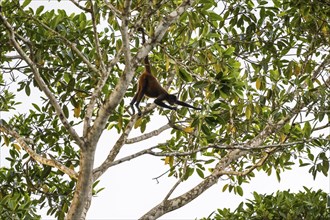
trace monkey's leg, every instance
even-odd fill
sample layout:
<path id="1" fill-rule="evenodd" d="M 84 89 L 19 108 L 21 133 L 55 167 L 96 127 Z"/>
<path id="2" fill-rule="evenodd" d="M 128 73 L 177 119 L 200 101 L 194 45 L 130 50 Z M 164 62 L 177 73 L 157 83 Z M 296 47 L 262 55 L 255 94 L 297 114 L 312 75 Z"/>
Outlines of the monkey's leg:
<path id="1" fill-rule="evenodd" d="M 139 88 L 138 90 L 130 103 L 130 106 L 132 110 L 132 113 L 134 116 L 135 112 L 134 103 L 136 102 L 138 94 L 140 93 L 139 89 L 140 90 Z"/>
<path id="2" fill-rule="evenodd" d="M 179 105 L 187 107 L 192 108 L 196 110 L 201 110 L 201 108 L 195 107 L 184 102 L 177 100 L 175 103 Z"/>
<path id="3" fill-rule="evenodd" d="M 138 115 L 141 116 L 142 114 L 141 110 L 139 106 L 140 103 L 145 93 L 146 88 L 147 84 L 147 82 L 145 82 L 144 85 L 140 86 L 143 88 L 140 88 L 138 93 L 136 95 L 136 101 L 135 105 L 138 111 Z"/>
<path id="4" fill-rule="evenodd" d="M 154 103 L 162 107 L 173 110 L 176 110 L 176 107 L 173 107 L 168 105 L 163 102 L 163 100 L 164 100 L 166 99 L 162 96 L 157 97 L 154 101 Z"/>

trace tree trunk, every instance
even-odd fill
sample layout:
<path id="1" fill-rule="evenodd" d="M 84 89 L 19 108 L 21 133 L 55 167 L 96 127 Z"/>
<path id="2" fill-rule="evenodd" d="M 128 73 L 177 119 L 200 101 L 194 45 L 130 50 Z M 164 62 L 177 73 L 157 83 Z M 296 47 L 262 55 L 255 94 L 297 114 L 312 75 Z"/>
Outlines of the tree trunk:
<path id="1" fill-rule="evenodd" d="M 80 157 L 81 155 L 80 162 L 80 168 L 79 175 L 74 195 L 70 208 L 66 217 L 66 219 L 71 220 L 76 220 L 85 217 L 88 210 L 91 199 L 92 188 L 93 180 L 93 175 L 92 175 L 95 153 L 95 148 L 89 147 L 85 147 L 81 152 Z"/>

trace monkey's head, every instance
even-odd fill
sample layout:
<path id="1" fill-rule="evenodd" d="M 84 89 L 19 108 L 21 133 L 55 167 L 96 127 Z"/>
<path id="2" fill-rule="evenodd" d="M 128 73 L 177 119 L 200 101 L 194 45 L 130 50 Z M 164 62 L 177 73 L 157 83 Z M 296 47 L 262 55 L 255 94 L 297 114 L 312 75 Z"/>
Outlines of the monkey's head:
<path id="1" fill-rule="evenodd" d="M 177 97 L 174 95 L 170 95 L 172 94 L 169 95 L 167 100 L 170 105 L 174 105 L 177 101 Z"/>

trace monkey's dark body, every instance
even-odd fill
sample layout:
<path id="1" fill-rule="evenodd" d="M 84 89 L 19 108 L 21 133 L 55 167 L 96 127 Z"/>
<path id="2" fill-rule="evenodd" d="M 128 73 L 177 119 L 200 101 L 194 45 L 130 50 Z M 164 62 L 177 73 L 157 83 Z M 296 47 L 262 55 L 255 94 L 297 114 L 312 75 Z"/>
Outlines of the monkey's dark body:
<path id="1" fill-rule="evenodd" d="M 165 100 L 169 102 L 169 104 L 173 105 L 174 103 L 173 96 L 176 98 L 174 95 L 170 95 L 166 90 L 162 88 L 157 79 L 152 75 L 146 71 L 139 77 L 138 86 L 138 90 L 130 104 L 134 115 L 135 111 L 133 105 L 135 102 L 135 105 L 138 110 L 138 114 L 141 115 L 141 111 L 139 107 L 140 102 L 142 99 L 144 95 L 151 98 L 156 98 L 154 102 L 156 104 L 162 107 L 174 110 L 176 110 L 176 107 L 172 107 L 168 105 L 166 105 L 163 101 Z"/>
<path id="2" fill-rule="evenodd" d="M 130 104 L 132 110 L 135 115 L 134 103 L 138 111 L 138 115 L 141 115 L 141 111 L 139 107 L 140 102 L 144 95 L 151 98 L 155 98 L 154 103 L 162 107 L 167 108 L 172 110 L 176 110 L 176 107 L 173 107 L 166 104 L 162 101 L 167 101 L 171 105 L 177 104 L 183 106 L 184 106 L 198 110 L 202 110 L 199 108 L 197 108 L 188 104 L 178 100 L 176 96 L 170 94 L 163 88 L 155 77 L 151 74 L 151 70 L 149 60 L 148 59 L 148 55 L 144 58 L 145 70 L 139 78 L 138 85 L 138 90 Z M 142 41 L 144 45 L 145 39 L 144 30 L 141 28 L 139 29 L 142 33 Z"/>
<path id="3" fill-rule="evenodd" d="M 145 86 L 144 96 L 145 95 L 151 98 L 156 98 L 163 94 L 167 94 L 167 91 L 160 86 L 158 81 L 153 75 L 149 74 L 146 72 L 145 72 L 140 76 L 139 81 L 139 85 L 146 85 Z M 140 86 L 139 87 L 139 89 L 141 89 Z"/>

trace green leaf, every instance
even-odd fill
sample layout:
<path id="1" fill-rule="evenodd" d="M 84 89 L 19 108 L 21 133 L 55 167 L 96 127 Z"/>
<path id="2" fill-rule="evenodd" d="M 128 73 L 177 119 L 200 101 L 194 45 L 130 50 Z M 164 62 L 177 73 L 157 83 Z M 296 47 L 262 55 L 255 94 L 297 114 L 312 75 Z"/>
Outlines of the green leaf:
<path id="1" fill-rule="evenodd" d="M 209 127 L 204 124 L 202 124 L 201 128 L 204 134 L 209 135 L 211 134 L 211 132 L 209 128 L 207 128 Z"/>
<path id="2" fill-rule="evenodd" d="M 243 196 L 243 190 L 241 186 L 237 186 L 236 189 L 236 193 L 237 191 L 238 195 Z"/>
<path id="3" fill-rule="evenodd" d="M 224 53 L 224 55 L 231 56 L 235 50 L 235 47 L 230 47 L 226 49 Z"/>
<path id="4" fill-rule="evenodd" d="M 187 82 L 191 82 L 192 80 L 192 76 L 184 69 L 180 68 L 179 71 L 179 75 L 182 80 Z"/>
<path id="5" fill-rule="evenodd" d="M 202 170 L 198 169 L 196 169 L 198 175 L 203 179 L 204 179 L 204 174 Z"/>
<path id="6" fill-rule="evenodd" d="M 208 15 L 211 20 L 214 20 L 223 21 L 223 18 L 217 13 L 210 11 Z"/>
<path id="7" fill-rule="evenodd" d="M 304 137 L 309 138 L 311 134 L 312 130 L 310 123 L 308 122 L 309 121 L 305 122 L 303 130 Z"/>
<path id="8" fill-rule="evenodd" d="M 246 118 L 249 119 L 251 118 L 252 112 L 251 105 L 249 105 L 246 107 L 245 114 Z"/>
<path id="9" fill-rule="evenodd" d="M 209 82 L 207 81 L 200 81 L 196 82 L 193 86 L 195 88 L 204 88 L 208 86 L 209 84 Z"/>
<path id="10" fill-rule="evenodd" d="M 65 117 L 68 118 L 69 116 L 69 111 L 67 105 L 63 105 L 62 109 Z"/>
<path id="11" fill-rule="evenodd" d="M 21 7 L 24 8 L 31 3 L 32 0 L 25 0 L 22 5 Z"/>
<path id="12" fill-rule="evenodd" d="M 38 111 L 40 112 L 40 108 L 37 104 L 33 103 L 32 102 L 33 107 Z"/>
<path id="13" fill-rule="evenodd" d="M 28 83 L 25 87 L 25 92 L 27 96 L 30 96 L 31 92 L 29 85 Z"/>
<path id="14" fill-rule="evenodd" d="M 45 6 L 41 6 L 37 8 L 39 9 L 36 10 L 36 14 L 39 15 L 41 15 L 39 14 L 43 11 L 44 7 Z"/>
<path id="15" fill-rule="evenodd" d="M 225 192 L 229 185 L 227 184 L 225 184 L 222 189 L 222 192 Z"/>

